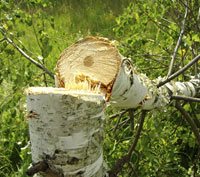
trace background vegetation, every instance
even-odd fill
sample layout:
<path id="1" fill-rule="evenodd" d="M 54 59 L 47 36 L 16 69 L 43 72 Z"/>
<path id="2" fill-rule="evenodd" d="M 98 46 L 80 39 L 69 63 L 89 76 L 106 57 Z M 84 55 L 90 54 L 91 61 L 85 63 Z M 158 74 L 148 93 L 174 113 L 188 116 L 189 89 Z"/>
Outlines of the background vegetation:
<path id="1" fill-rule="evenodd" d="M 195 0 L 185 1 L 181 0 L 169 1 L 160 0 L 152 1 L 137 0 L 133 1 L 123 0 L 61 0 L 57 1 L 43 0 L 0 0 L 0 30 L 2 31 L 22 49 L 30 56 L 46 67 L 54 73 L 57 60 L 61 52 L 68 46 L 82 37 L 90 35 L 107 37 L 118 40 L 118 48 L 123 55 L 131 58 L 138 71 L 145 73 L 152 79 L 161 76 L 166 76 L 172 56 L 183 26 L 184 17 L 187 11 L 184 34 L 177 52 L 176 61 L 173 70 L 174 72 L 186 64 L 199 53 L 200 32 L 199 19 L 200 12 L 199 9 L 200 0 Z M 31 86 L 53 86 L 54 82 L 49 76 L 22 56 L 15 48 L 4 39 L 4 35 L 0 32 L 0 151 L 0 176 L 5 177 L 17 176 L 22 177 L 26 177 L 25 172 L 31 162 L 30 147 L 28 143 L 28 126 L 24 119 L 26 112 L 24 89 Z M 160 176 L 164 177 L 179 176 L 200 176 L 200 148 L 190 128 L 172 105 L 162 110 L 156 110 L 149 112 L 145 121 L 142 134 L 129 164 L 126 165 L 121 172 L 120 176 Z M 110 118 L 109 117 L 119 111 L 109 107 L 107 111 L 108 117 L 104 150 L 104 154 L 109 168 L 112 168 L 116 161 L 127 152 L 132 143 L 138 123 L 139 110 L 134 112 L 134 126 L 127 112 L 120 117 Z M 196 123 L 199 127 L 200 113 L 199 105 L 194 103 L 189 103 L 183 102 L 185 108 L 194 118 Z M 198 67 L 189 70 L 176 79 L 184 82 L 192 77 L 199 77 Z"/>

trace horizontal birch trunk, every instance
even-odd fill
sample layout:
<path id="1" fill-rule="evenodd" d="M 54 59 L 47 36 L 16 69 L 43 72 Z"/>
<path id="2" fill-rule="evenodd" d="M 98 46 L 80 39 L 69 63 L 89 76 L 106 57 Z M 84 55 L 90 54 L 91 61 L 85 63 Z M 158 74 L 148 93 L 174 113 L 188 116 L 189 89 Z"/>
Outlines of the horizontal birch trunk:
<path id="1" fill-rule="evenodd" d="M 122 57 L 122 61 L 118 75 L 113 85 L 111 95 L 110 102 L 113 106 L 126 109 L 131 108 L 141 108 L 145 110 L 151 110 L 157 108 L 161 108 L 167 106 L 171 101 L 170 99 L 171 95 L 178 95 L 192 97 L 196 96 L 196 89 L 200 84 L 200 80 L 196 79 L 191 80 L 187 82 L 176 82 L 172 81 L 166 84 L 159 88 L 156 87 L 160 82 L 166 79 L 160 77 L 154 80 L 150 80 L 145 74 L 141 74 L 137 72 L 134 68 L 130 60 Z"/>
<path id="2" fill-rule="evenodd" d="M 26 89 L 28 111 L 29 115 L 29 127 L 31 147 L 33 165 L 44 160 L 48 165 L 49 169 L 37 175 L 38 176 L 53 177 L 51 176 L 64 177 L 83 176 L 86 177 L 100 177 L 104 176 L 105 172 L 103 158 L 104 125 L 104 120 L 105 116 L 104 112 L 105 108 L 105 99 L 103 95 L 79 91 L 71 91 L 60 88 L 33 88 Z"/>
<path id="3" fill-rule="evenodd" d="M 78 89 L 79 88 L 93 89 L 94 88 L 100 92 L 106 94 L 106 102 L 110 101 L 111 105 L 124 109 L 135 108 L 141 108 L 147 110 L 151 110 L 155 108 L 164 107 L 171 102 L 170 97 L 173 95 L 178 95 L 194 97 L 196 94 L 196 88 L 200 86 L 200 80 L 196 79 L 185 82 L 174 82 L 172 81 L 159 88 L 156 87 L 158 83 L 166 79 L 167 78 L 158 78 L 154 80 L 150 80 L 145 74 L 141 74 L 137 72 L 136 68 L 131 62 L 131 60 L 122 56 L 112 42 L 104 38 L 88 37 L 77 42 L 65 50 L 61 55 L 57 65 L 57 84 L 61 87 Z"/>

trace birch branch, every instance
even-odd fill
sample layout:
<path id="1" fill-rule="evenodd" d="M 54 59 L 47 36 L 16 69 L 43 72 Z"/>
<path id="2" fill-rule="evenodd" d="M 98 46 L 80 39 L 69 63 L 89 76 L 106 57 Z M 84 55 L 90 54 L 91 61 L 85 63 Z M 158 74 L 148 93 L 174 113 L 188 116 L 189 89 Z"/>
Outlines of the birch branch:
<path id="1" fill-rule="evenodd" d="M 177 95 L 175 95 L 173 96 L 172 94 L 171 99 L 179 100 L 183 100 L 191 102 L 199 102 L 200 104 L 200 99 L 198 98 L 189 97 Z"/>
<path id="2" fill-rule="evenodd" d="M 124 110 L 120 112 L 112 115 L 109 117 L 109 119 L 113 119 L 126 113 L 127 111 L 128 113 L 128 110 Z"/>
<path id="3" fill-rule="evenodd" d="M 18 46 L 10 39 L 2 29 L 0 29 L 0 32 L 4 35 L 5 39 L 6 40 L 18 51 L 26 58 L 38 67 L 47 73 L 50 77 L 54 79 L 54 74 L 51 72 L 46 68 L 42 65 L 36 61 L 27 54 Z"/>
<path id="4" fill-rule="evenodd" d="M 185 30 L 186 19 L 188 14 L 188 6 L 186 6 L 185 14 L 184 17 L 181 31 L 176 45 L 172 58 L 169 69 L 167 77 L 169 77 L 171 75 L 173 67 L 176 57 L 178 50 L 179 47 Z M 187 3 L 188 5 L 188 0 Z"/>
<path id="5" fill-rule="evenodd" d="M 173 79 L 180 75 L 181 74 L 185 71 L 200 59 L 200 55 L 197 56 L 190 62 L 181 69 L 167 78 L 167 79 L 161 82 L 157 85 L 158 88 L 169 82 Z"/>

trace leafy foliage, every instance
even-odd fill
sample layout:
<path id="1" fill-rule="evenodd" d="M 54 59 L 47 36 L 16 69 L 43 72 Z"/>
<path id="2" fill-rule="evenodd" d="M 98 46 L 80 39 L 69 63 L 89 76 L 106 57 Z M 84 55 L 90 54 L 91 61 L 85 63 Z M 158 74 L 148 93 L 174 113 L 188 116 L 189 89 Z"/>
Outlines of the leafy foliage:
<path id="1" fill-rule="evenodd" d="M 183 37 L 179 46 L 173 71 L 177 70 L 188 62 L 199 53 L 200 32 L 199 29 L 199 0 L 194 0 L 186 2 L 181 0 L 175 1 L 147 1 L 141 0 L 133 1 L 129 4 L 128 0 L 123 0 L 75 1 L 71 0 L 65 1 L 33 0 L 29 1 L 25 0 L 1 0 L 0 7 L 0 22 L 1 28 L 14 42 L 30 56 L 53 72 L 60 53 L 68 46 L 80 38 L 89 35 L 97 35 L 107 37 L 111 39 L 118 39 L 119 43 L 118 48 L 123 55 L 131 58 L 134 64 L 140 72 L 146 73 L 149 77 L 153 79 L 160 76 L 166 76 L 175 47 L 181 31 L 184 18 L 185 11 L 188 5 L 188 13 Z M 48 75 L 27 60 L 5 40 L 3 35 L 0 32 L 0 98 L 0 160 L 0 176 L 26 176 L 25 172 L 28 167 L 31 160 L 30 149 L 28 145 L 28 128 L 24 120 L 26 112 L 24 89 L 31 86 L 53 86 L 54 82 Z M 145 121 L 142 133 L 138 142 L 136 149 L 133 153 L 129 164 L 126 164 L 121 172 L 120 176 L 195 176 L 200 175 L 200 148 L 196 141 L 190 128 L 177 110 L 171 105 L 163 110 L 156 110 L 149 112 Z M 108 123 L 106 129 L 106 136 L 104 150 L 104 155 L 110 169 L 120 157 L 126 154 L 133 141 L 136 130 L 138 126 L 140 114 L 140 110 L 134 111 L 134 127 L 127 113 L 120 118 L 119 126 L 115 129 L 118 118 L 108 119 Z M 183 103 L 184 107 L 197 123 L 200 118 L 200 112 L 199 105 L 194 103 L 190 104 Z M 198 68 L 192 68 L 176 79 L 183 81 L 191 78 L 193 75 L 197 77 L 199 73 L 195 72 Z M 107 112 L 108 117 L 120 110 L 108 107 Z M 127 5 L 127 9 L 123 10 Z"/>
<path id="2" fill-rule="evenodd" d="M 146 73 L 149 77 L 153 79 L 160 76 L 166 76 L 169 68 L 170 62 L 175 50 L 183 25 L 182 25 L 186 8 L 188 8 L 188 13 L 186 18 L 185 29 L 177 54 L 175 64 L 173 68 L 173 72 L 178 70 L 182 66 L 186 64 L 199 53 L 199 49 L 198 45 L 200 41 L 195 39 L 197 34 L 199 34 L 198 24 L 199 10 L 196 5 L 200 1 L 189 1 L 188 5 L 183 1 L 142 1 L 135 1 L 129 5 L 122 15 L 115 19 L 118 25 L 114 29 L 116 36 L 120 40 L 119 49 L 123 55 L 131 58 L 134 64 L 140 72 Z M 138 143 L 137 147 L 129 168 L 125 168 L 121 174 L 129 176 L 194 176 L 200 174 L 200 169 L 199 146 L 190 128 L 179 113 L 174 109 L 172 104 L 170 107 L 163 110 L 154 110 L 149 113 L 144 126 L 143 132 Z M 133 141 L 133 136 L 125 135 L 128 129 L 130 134 L 130 125 L 126 122 L 119 127 L 118 132 L 114 133 L 117 135 L 123 132 L 123 136 L 131 137 L 120 145 L 119 152 L 123 152 L 127 149 L 127 145 L 131 145 Z M 184 107 L 193 117 L 200 118 L 197 116 L 199 113 L 198 104 L 189 105 L 184 103 Z M 195 73 L 195 67 L 191 69 L 178 78 L 179 81 L 184 81 L 189 79 L 196 74 L 197 78 L 198 72 Z M 115 159 L 119 158 L 117 153 L 113 153 L 109 158 L 109 166 L 113 165 L 111 158 Z M 118 136 L 115 140 L 117 143 L 124 139 Z M 113 133 L 109 133 L 109 137 L 113 137 Z M 200 121 L 196 119 L 196 124 Z M 190 109 L 194 106 L 193 111 Z M 135 119 L 137 123 L 137 116 Z"/>
<path id="3" fill-rule="evenodd" d="M 0 30 L 6 31 L 7 36 L 11 39 L 26 53 L 54 73 L 54 69 L 60 54 L 66 47 L 82 37 L 89 35 L 102 35 L 112 37 L 112 27 L 115 23 L 114 18 L 120 13 L 129 1 L 116 0 L 114 4 L 112 1 L 85 1 L 81 2 L 75 1 L 60 1 L 38 0 L 33 0 L 29 1 L 25 0 L 0 0 Z M 48 75 L 27 60 L 5 40 L 1 32 L 0 35 L 0 96 L 0 160 L 0 176 L 26 176 L 25 172 L 31 161 L 30 146 L 27 146 L 29 137 L 27 123 L 23 121 L 26 115 L 25 96 L 23 93 L 26 88 L 33 86 L 54 86 L 54 81 Z"/>

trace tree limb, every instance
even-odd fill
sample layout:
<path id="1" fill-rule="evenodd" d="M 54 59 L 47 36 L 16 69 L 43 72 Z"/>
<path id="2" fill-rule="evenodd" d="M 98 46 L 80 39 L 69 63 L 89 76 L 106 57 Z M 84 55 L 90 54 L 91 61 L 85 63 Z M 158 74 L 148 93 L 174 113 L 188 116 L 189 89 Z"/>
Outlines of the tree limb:
<path id="1" fill-rule="evenodd" d="M 113 133 L 115 133 L 118 127 L 123 114 L 120 114 L 120 115 L 115 126 L 113 130 Z"/>
<path id="2" fill-rule="evenodd" d="M 200 104 L 200 99 L 198 98 L 189 97 L 177 95 L 175 95 L 173 96 L 172 94 L 171 99 L 179 100 L 183 100 L 191 102 L 199 102 Z"/>
<path id="3" fill-rule="evenodd" d="M 135 130 L 134 129 L 134 113 L 133 115 L 134 109 L 129 109 L 130 125 L 131 131 Z"/>
<path id="4" fill-rule="evenodd" d="M 173 79 L 180 75 L 181 74 L 185 71 L 200 59 L 200 55 L 197 56 L 191 61 L 181 69 L 167 78 L 167 79 L 161 82 L 157 85 L 158 88 L 169 82 Z"/>
<path id="5" fill-rule="evenodd" d="M 200 136 L 199 131 L 196 125 L 190 116 L 185 110 L 179 103 L 180 102 L 176 101 L 175 107 L 180 111 L 183 116 L 187 121 L 191 127 L 192 130 L 199 144 L 200 144 Z"/>
<path id="6" fill-rule="evenodd" d="M 196 19 L 195 16 L 193 12 L 197 11 L 195 10 L 197 9 L 193 9 L 187 4 L 186 4 L 181 0 L 180 1 L 184 6 L 188 8 L 191 14 L 191 15 L 195 21 L 196 23 L 195 29 L 196 27 L 198 31 L 199 29 L 199 24 L 198 26 L 199 20 L 199 13 Z M 198 9 L 198 6 L 197 7 Z M 200 11 L 200 8 L 199 9 Z"/>
<path id="7" fill-rule="evenodd" d="M 176 57 L 178 50 L 179 47 L 185 30 L 186 19 L 188 14 L 188 6 L 186 6 L 185 14 L 184 17 L 182 27 L 178 40 L 173 54 L 170 65 L 169 70 L 167 76 L 168 77 L 171 75 L 173 67 Z M 188 0 L 187 3 L 188 5 Z"/>
<path id="8" fill-rule="evenodd" d="M 142 113 L 139 126 L 137 131 L 135 137 L 134 141 L 128 153 L 128 154 L 130 157 L 133 151 L 134 151 L 136 146 L 141 133 L 143 126 L 144 121 L 146 114 L 147 111 L 143 110 Z"/>
<path id="9" fill-rule="evenodd" d="M 128 110 L 124 110 L 120 112 L 112 115 L 108 118 L 110 119 L 113 119 L 118 116 L 125 114 Z"/>
<path id="10" fill-rule="evenodd" d="M 2 29 L 0 29 L 0 32 L 4 35 L 5 39 L 6 40 L 16 49 L 26 58 L 38 67 L 47 73 L 50 77 L 54 79 L 54 74 L 49 71 L 49 70 L 39 63 L 32 58 L 28 55 L 19 47 L 10 39 Z"/>
<path id="11" fill-rule="evenodd" d="M 147 111 L 143 110 L 142 113 L 139 126 L 136 133 L 134 141 L 127 154 L 117 161 L 113 168 L 107 173 L 109 173 L 109 177 L 116 177 L 117 175 L 121 170 L 125 164 L 126 163 L 130 160 L 132 153 L 135 149 L 136 146 L 141 133 L 145 117 Z"/>

